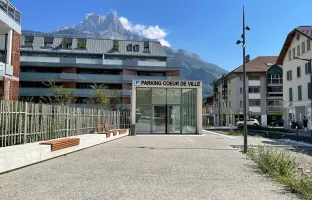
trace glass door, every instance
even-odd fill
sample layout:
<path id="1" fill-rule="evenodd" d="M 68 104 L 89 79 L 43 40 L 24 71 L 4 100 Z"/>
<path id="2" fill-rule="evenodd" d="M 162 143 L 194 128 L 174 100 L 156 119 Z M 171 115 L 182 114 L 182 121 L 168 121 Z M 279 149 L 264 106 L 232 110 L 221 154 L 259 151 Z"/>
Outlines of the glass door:
<path id="1" fill-rule="evenodd" d="M 181 132 L 181 124 L 180 106 L 167 105 L 167 133 L 174 134 L 180 134 Z"/>
<path id="2" fill-rule="evenodd" d="M 167 109 L 166 105 L 162 105 L 158 106 L 154 105 L 153 108 L 153 112 L 152 129 L 152 133 L 166 133 L 166 111 Z"/>

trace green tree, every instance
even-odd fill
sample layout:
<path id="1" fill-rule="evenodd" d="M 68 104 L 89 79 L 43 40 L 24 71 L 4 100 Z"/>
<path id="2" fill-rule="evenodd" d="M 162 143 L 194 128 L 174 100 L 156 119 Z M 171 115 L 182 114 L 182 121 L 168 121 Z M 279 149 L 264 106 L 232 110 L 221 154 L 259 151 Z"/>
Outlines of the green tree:
<path id="1" fill-rule="evenodd" d="M 49 103 L 53 104 L 64 105 L 68 105 L 74 103 L 76 99 L 74 92 L 72 88 L 66 88 L 62 85 L 58 85 L 56 80 L 51 80 L 47 83 L 42 83 L 44 84 L 49 88 L 51 89 L 52 93 L 53 94 L 48 94 L 44 97 L 42 97 L 42 100 Z"/>
<path id="2" fill-rule="evenodd" d="M 62 48 L 66 48 L 67 47 L 67 43 L 65 39 L 63 39 L 62 42 Z"/>
<path id="3" fill-rule="evenodd" d="M 111 110 L 115 111 L 118 110 L 118 105 L 122 103 L 122 93 L 116 90 L 117 91 L 114 91 L 111 95 L 110 93 L 110 98 L 109 98 L 110 100 L 109 105 Z"/>

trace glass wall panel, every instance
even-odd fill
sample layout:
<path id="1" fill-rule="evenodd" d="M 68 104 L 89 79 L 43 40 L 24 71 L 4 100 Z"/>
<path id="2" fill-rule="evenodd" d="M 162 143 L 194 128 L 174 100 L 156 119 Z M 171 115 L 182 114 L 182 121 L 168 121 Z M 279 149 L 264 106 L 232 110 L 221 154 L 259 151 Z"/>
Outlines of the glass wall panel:
<path id="1" fill-rule="evenodd" d="M 137 132 L 146 133 L 150 133 L 151 131 L 151 106 L 144 106 L 138 105 L 136 109 L 136 130 Z"/>
<path id="2" fill-rule="evenodd" d="M 182 89 L 182 104 L 187 105 L 196 105 L 196 89 Z"/>
<path id="3" fill-rule="evenodd" d="M 166 104 L 166 89 L 164 88 L 152 88 L 152 104 Z"/>
<path id="4" fill-rule="evenodd" d="M 137 105 L 142 104 L 147 104 L 147 105 L 151 104 L 151 88 L 137 88 L 136 92 L 137 94 L 136 99 L 136 103 Z"/>
<path id="5" fill-rule="evenodd" d="M 167 89 L 167 104 L 181 104 L 181 89 Z"/>
<path id="6" fill-rule="evenodd" d="M 182 109 L 182 133 L 186 134 L 189 133 L 196 133 L 196 120 L 197 122 L 196 115 L 196 106 L 183 106 Z"/>
<path id="7" fill-rule="evenodd" d="M 166 107 L 165 105 L 163 106 L 153 106 L 153 122 L 152 127 L 153 133 L 166 133 Z"/>
<path id="8" fill-rule="evenodd" d="M 181 128 L 180 111 L 180 106 L 172 106 L 168 105 L 168 106 L 167 129 L 168 129 L 167 131 L 168 133 L 179 134 L 181 133 Z"/>

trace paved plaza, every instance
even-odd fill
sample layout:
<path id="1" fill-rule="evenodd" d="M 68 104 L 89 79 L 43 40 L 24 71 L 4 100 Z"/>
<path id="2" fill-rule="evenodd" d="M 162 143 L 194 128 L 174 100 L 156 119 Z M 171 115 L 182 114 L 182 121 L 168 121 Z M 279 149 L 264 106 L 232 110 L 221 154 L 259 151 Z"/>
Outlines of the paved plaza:
<path id="1" fill-rule="evenodd" d="M 243 140 L 239 137 L 228 137 L 205 132 L 203 136 L 166 136 L 162 135 L 127 137 L 54 159 L 21 169 L 6 174 L 0 175 L 0 193 L 1 199 L 10 200 L 18 199 L 29 200 L 40 200 L 95 199 L 119 200 L 138 199 L 147 200 L 151 199 L 164 200 L 196 200 L 200 199 L 227 200 L 245 200 L 255 199 L 259 200 L 296 199 L 298 198 L 286 191 L 279 185 L 258 171 L 246 157 L 230 145 L 241 145 Z"/>

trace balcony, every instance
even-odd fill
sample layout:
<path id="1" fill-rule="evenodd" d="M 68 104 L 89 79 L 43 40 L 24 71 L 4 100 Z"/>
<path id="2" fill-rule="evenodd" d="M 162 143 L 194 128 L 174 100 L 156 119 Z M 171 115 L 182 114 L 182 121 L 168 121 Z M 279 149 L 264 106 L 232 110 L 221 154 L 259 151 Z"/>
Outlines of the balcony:
<path id="1" fill-rule="evenodd" d="M 268 99 L 283 99 L 283 92 L 268 92 L 267 100 Z"/>
<path id="2" fill-rule="evenodd" d="M 259 93 L 249 93 L 249 99 L 261 99 L 261 94 Z"/>
<path id="3" fill-rule="evenodd" d="M 261 112 L 261 107 L 259 106 L 249 106 L 249 111 L 251 111 L 253 113 L 257 113 Z"/>
<path id="4" fill-rule="evenodd" d="M 267 111 L 279 112 L 283 112 L 283 106 L 267 106 Z"/>
<path id="5" fill-rule="evenodd" d="M 19 95 L 22 96 L 43 96 L 47 95 L 52 94 L 52 90 L 49 88 L 19 88 Z M 73 88 L 74 95 L 76 95 L 78 97 L 89 97 L 94 94 L 95 90 L 91 89 L 83 89 L 75 88 L 74 90 Z M 110 93 L 119 92 L 124 96 L 130 96 L 130 90 L 118 90 L 111 89 L 107 91 Z"/>
<path id="6" fill-rule="evenodd" d="M 20 80 L 25 81 L 35 81 L 33 82 L 39 81 L 43 81 L 56 80 L 62 82 L 73 82 L 88 83 L 92 82 L 93 83 L 122 83 L 122 75 L 99 74 L 84 74 L 64 73 L 53 73 L 25 72 L 21 72 L 20 76 Z"/>
<path id="7" fill-rule="evenodd" d="M 0 76 L 8 75 L 9 76 L 13 76 L 13 66 L 12 66 L 8 64 L 6 64 L 2 62 L 0 62 Z"/>
<path id="8" fill-rule="evenodd" d="M 56 63 L 61 65 L 62 64 L 70 64 L 74 66 L 78 64 L 91 65 L 118 66 L 122 67 L 127 66 L 133 66 L 140 69 L 148 67 L 167 68 L 171 68 L 180 69 L 180 65 L 174 62 L 168 61 L 147 61 L 125 60 L 118 60 L 102 59 L 80 58 L 68 58 L 54 57 L 26 56 L 21 56 L 20 60 L 21 62 L 38 63 Z M 71 51 L 76 51 L 73 49 L 71 49 Z"/>
<path id="9" fill-rule="evenodd" d="M 260 80 L 248 80 L 248 86 L 260 86 L 261 84 Z"/>
<path id="10" fill-rule="evenodd" d="M 181 80 L 181 77 L 179 76 L 145 76 L 129 75 L 123 75 L 123 81 L 125 82 L 129 82 L 129 83 L 133 81 L 134 80 L 138 79 L 139 80 Z"/>
<path id="11" fill-rule="evenodd" d="M 0 9 L 3 11 L 11 18 L 17 23 L 20 25 L 21 23 L 21 13 L 7 0 L 0 0 Z"/>

